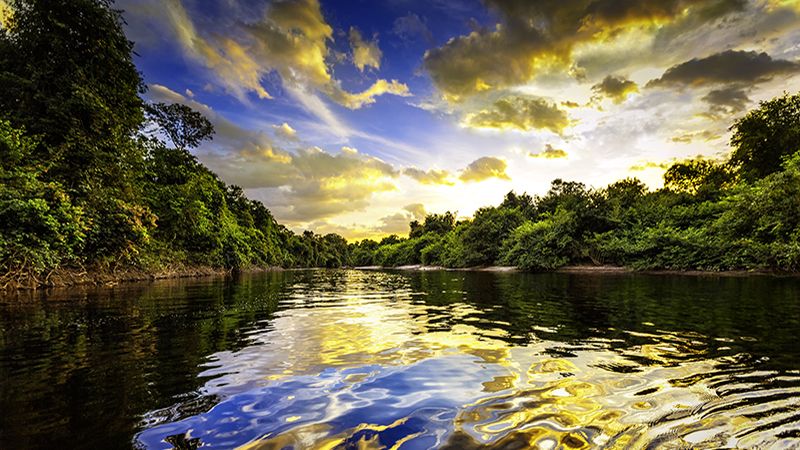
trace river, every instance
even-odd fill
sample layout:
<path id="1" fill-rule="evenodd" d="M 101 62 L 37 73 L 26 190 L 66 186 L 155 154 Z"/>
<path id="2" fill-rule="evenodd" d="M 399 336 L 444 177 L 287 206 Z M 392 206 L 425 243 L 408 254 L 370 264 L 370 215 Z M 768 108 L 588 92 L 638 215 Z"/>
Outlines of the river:
<path id="1" fill-rule="evenodd" d="M 461 449 L 486 448 L 799 448 L 800 440 L 800 278 L 617 274 L 554 274 L 309 270 L 244 275 L 230 279 L 216 278 L 123 284 L 110 288 L 82 288 L 16 296 L 0 300 L 0 448 L 144 448 L 149 449 L 234 448 L 260 449 L 307 448 Z"/>

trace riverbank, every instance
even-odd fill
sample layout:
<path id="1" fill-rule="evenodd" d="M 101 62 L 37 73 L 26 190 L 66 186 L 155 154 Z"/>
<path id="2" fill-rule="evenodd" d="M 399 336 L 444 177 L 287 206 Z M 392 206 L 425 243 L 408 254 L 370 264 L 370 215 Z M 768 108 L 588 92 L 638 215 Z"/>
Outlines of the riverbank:
<path id="1" fill-rule="evenodd" d="M 58 269 L 38 277 L 24 276 L 13 278 L 7 275 L 0 284 L 0 295 L 9 291 L 66 288 L 76 286 L 114 286 L 121 283 L 231 275 L 232 270 L 205 266 L 189 266 L 149 271 L 129 268 L 114 270 L 68 269 Z M 601 275 L 626 274 L 667 275 L 734 277 L 758 276 L 800 277 L 800 273 L 769 270 L 704 271 L 700 270 L 639 270 L 618 266 L 580 266 L 568 266 L 545 272 L 552 273 Z M 524 271 L 512 266 L 490 266 L 459 268 L 450 268 L 442 266 L 412 265 L 394 267 L 374 266 L 349 267 L 350 269 L 369 271 L 391 270 L 425 272 L 437 271 L 511 273 Z M 252 267 L 238 272 L 251 273 L 290 270 L 313 270 L 321 268 L 287 269 L 279 267 Z"/>
<path id="2" fill-rule="evenodd" d="M 719 271 L 662 269 L 654 270 L 636 270 L 629 267 L 605 265 L 596 266 L 582 265 L 566 266 L 557 269 L 541 272 L 545 273 L 586 274 L 632 274 L 665 275 L 706 276 L 722 276 L 731 277 L 754 276 L 777 276 L 800 277 L 800 273 L 771 270 L 741 270 Z M 425 272 L 430 271 L 469 271 L 502 273 L 515 272 L 524 272 L 518 268 L 510 266 L 490 266 L 459 268 L 451 268 L 440 266 L 411 265 L 393 267 L 371 266 L 354 267 L 355 270 L 396 270 Z"/>
<path id="3" fill-rule="evenodd" d="M 180 266 L 160 269 L 151 271 L 133 268 L 128 268 L 112 270 L 108 269 L 82 269 L 78 268 L 56 269 L 40 276 L 26 275 L 13 276 L 9 274 L 0 279 L 0 296 L 5 291 L 30 290 L 71 287 L 84 285 L 113 286 L 121 283 L 185 278 L 197 278 L 211 276 L 224 276 L 232 274 L 232 269 L 218 268 L 207 266 Z M 243 270 L 251 273 L 284 270 L 279 267 L 254 267 Z"/>

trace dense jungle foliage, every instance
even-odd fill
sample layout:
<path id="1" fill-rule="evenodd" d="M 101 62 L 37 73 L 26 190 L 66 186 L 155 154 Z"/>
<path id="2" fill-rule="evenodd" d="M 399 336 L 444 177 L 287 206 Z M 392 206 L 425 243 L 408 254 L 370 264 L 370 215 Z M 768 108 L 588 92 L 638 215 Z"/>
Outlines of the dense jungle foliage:
<path id="1" fill-rule="evenodd" d="M 151 271 L 200 266 L 223 268 L 337 266 L 347 263 L 347 242 L 338 235 L 319 236 L 309 232 L 298 235 L 278 224 L 264 205 L 246 198 L 239 187 L 228 185 L 197 161 L 190 150 L 213 136 L 213 127 L 205 117 L 183 105 L 146 104 L 141 98 L 146 89 L 132 59 L 132 45 L 122 32 L 122 18 L 108 0 L 22 0 L 10 2 L 15 14 L 0 28 L 0 230 L 0 286 L 10 281 L 31 282 L 58 268 L 85 268 L 91 270 L 137 269 Z"/>
<path id="2" fill-rule="evenodd" d="M 665 187 L 651 193 L 638 179 L 625 179 L 602 189 L 590 189 L 580 183 L 556 180 L 545 196 L 509 193 L 499 206 L 479 209 L 471 220 L 457 221 L 454 213 L 428 215 L 423 223 L 411 222 L 408 239 L 395 236 L 349 244 L 339 235 L 296 234 L 279 224 L 263 204 L 246 198 L 241 188 L 224 183 L 193 156 L 191 150 L 214 135 L 208 119 L 184 105 L 149 104 L 141 99 L 146 89 L 132 59 L 132 44 L 122 32 L 122 18 L 108 0 L 18 0 L 10 2 L 14 12 L 0 31 L 0 281 L 35 284 L 59 267 L 111 271 L 123 268 L 153 271 L 199 266 L 236 269 L 267 266 L 304 267 L 425 264 L 458 267 L 503 264 L 536 271 L 583 263 L 624 265 L 639 269 L 800 269 L 800 96 L 786 95 L 764 103 L 732 125 L 731 158 L 724 162 L 699 159 L 676 163 L 665 173 Z"/>

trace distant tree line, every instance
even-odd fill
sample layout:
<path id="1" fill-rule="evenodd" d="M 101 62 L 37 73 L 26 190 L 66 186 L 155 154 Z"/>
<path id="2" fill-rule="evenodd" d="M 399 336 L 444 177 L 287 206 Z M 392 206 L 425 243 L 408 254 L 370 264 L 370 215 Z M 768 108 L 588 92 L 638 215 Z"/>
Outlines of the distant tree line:
<path id="1" fill-rule="evenodd" d="M 456 221 L 454 214 L 430 215 L 422 223 L 412 222 L 409 238 L 388 237 L 379 242 L 368 240 L 352 245 L 353 264 L 391 266 L 421 264 L 457 267 L 508 265 L 528 270 L 548 270 L 574 264 L 603 264 L 625 266 L 637 269 L 714 270 L 753 269 L 800 270 L 800 95 L 784 95 L 761 104 L 732 125 L 731 153 L 727 162 L 699 158 L 675 163 L 665 171 L 663 189 L 649 191 L 641 181 L 631 178 L 616 182 L 602 189 L 589 189 L 583 183 L 555 180 L 544 197 L 509 192 L 499 206 L 478 209 L 471 220 Z"/>
<path id="2" fill-rule="evenodd" d="M 245 197 L 241 188 L 223 182 L 195 158 L 190 150 L 213 137 L 214 129 L 205 117 L 185 106 L 143 102 L 144 83 L 132 60 L 132 44 L 122 32 L 122 19 L 109 0 L 11 0 L 12 13 L 0 31 L 0 283 L 38 284 L 59 268 L 111 271 L 125 268 L 152 271 L 198 266 L 235 269 L 274 266 L 288 267 L 393 266 L 419 263 L 455 267 L 501 264 L 542 271 L 570 264 L 618 264 L 636 268 L 703 269 L 714 270 L 764 268 L 798 270 L 800 263 L 800 97 L 786 95 L 764 103 L 733 125 L 732 155 L 725 163 L 701 159 L 676 163 L 665 172 L 665 188 L 650 193 L 637 179 L 625 179 L 602 189 L 589 189 L 581 183 L 556 180 L 545 196 L 509 193 L 499 206 L 480 208 L 471 220 L 457 221 L 454 213 L 434 214 L 411 224 L 409 236 L 349 243 L 339 235 L 296 234 L 278 223 L 263 204 Z"/>

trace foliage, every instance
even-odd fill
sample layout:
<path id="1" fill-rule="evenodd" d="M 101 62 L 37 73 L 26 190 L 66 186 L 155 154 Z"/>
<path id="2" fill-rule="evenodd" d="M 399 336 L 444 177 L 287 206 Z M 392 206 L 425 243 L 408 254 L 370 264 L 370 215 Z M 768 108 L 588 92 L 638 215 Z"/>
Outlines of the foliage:
<path id="1" fill-rule="evenodd" d="M 426 216 L 422 224 L 415 220 L 410 223 L 410 229 L 409 238 L 416 238 L 428 233 L 433 233 L 438 235 L 442 235 L 450 231 L 455 227 L 456 217 L 454 213 L 448 211 L 443 214 L 430 214 Z"/>
<path id="2" fill-rule="evenodd" d="M 40 138 L 42 143 L 32 155 L 38 162 L 52 163 L 47 175 L 49 179 L 58 180 L 69 190 L 82 194 L 96 186 L 121 186 L 136 174 L 129 169 L 129 163 L 136 158 L 136 149 L 127 143 L 143 121 L 142 102 L 139 95 L 144 86 L 131 57 L 132 47 L 122 30 L 120 13 L 110 8 L 110 0 L 14 0 L 9 2 L 14 12 L 0 36 L 0 114 L 14 126 Z"/>
<path id="3" fill-rule="evenodd" d="M 575 213 L 559 208 L 554 214 L 547 213 L 537 222 L 528 221 L 515 229 L 504 243 L 502 263 L 518 267 L 527 270 L 541 270 L 554 269 L 568 264 L 575 259 L 577 251 L 574 228 L 576 224 Z"/>
<path id="4" fill-rule="evenodd" d="M 800 95 L 785 95 L 761 103 L 759 108 L 753 110 L 743 117 L 735 122 L 731 128 L 733 132 L 731 143 L 733 150 L 730 160 L 731 164 L 736 167 L 745 179 L 752 182 L 780 170 L 783 159 L 800 150 Z"/>
<path id="5" fill-rule="evenodd" d="M 124 36 L 120 14 L 111 8 L 109 0 L 18 0 L 9 2 L 14 14 L 0 31 L 0 145 L 0 269 L 3 279 L 38 285 L 40 276 L 60 267 L 129 268 L 152 270 L 171 267 L 203 265 L 231 269 L 274 266 L 299 267 L 317 266 L 336 267 L 351 263 L 348 243 L 339 235 L 318 236 L 309 232 L 299 235 L 278 224 L 265 205 L 247 198 L 240 187 L 226 185 L 189 152 L 213 136 L 213 127 L 206 117 L 184 105 L 146 104 L 139 98 L 144 86 L 131 58 L 132 44 Z M 165 137 L 170 146 L 153 136 Z"/>
<path id="6" fill-rule="evenodd" d="M 175 148 L 179 149 L 196 148 L 202 141 L 211 140 L 214 133 L 214 128 L 208 119 L 200 113 L 183 104 L 174 104 L 154 103 L 145 106 L 145 112 L 148 120 L 152 121 L 168 138 Z"/>
<path id="7" fill-rule="evenodd" d="M 713 161 L 698 158 L 679 162 L 674 164 L 668 168 L 664 175 L 664 186 L 673 190 L 685 192 L 693 194 L 705 195 L 714 194 L 723 188 L 734 179 L 728 165 L 720 164 Z"/>
<path id="8" fill-rule="evenodd" d="M 650 192 L 638 179 L 625 179 L 600 190 L 557 178 L 543 197 L 509 192 L 498 206 L 480 208 L 470 220 L 456 221 L 456 213 L 432 214 L 411 223 L 409 235 L 350 243 L 337 234 L 294 233 L 278 223 L 264 204 L 247 198 L 240 187 L 227 185 L 199 162 L 190 151 L 214 135 L 208 118 L 184 105 L 146 104 L 139 98 L 144 86 L 131 58 L 132 44 L 124 37 L 119 13 L 110 8 L 110 0 L 13 0 L 13 16 L 0 31 L 0 199 L 0 281 L 38 284 L 52 271 L 61 267 L 158 270 L 162 268 L 203 265 L 231 269 L 274 266 L 293 267 L 322 267 L 425 264 L 452 267 L 508 264 L 531 270 L 548 270 L 571 264 L 612 264 L 644 269 L 767 269 L 800 270 L 800 101 L 800 95 L 787 95 L 765 102 L 733 124 L 732 155 L 726 163 L 699 159 L 677 162 L 665 172 L 665 188 Z"/>
<path id="9" fill-rule="evenodd" d="M 3 285 L 15 277 L 32 277 L 66 263 L 75 262 L 76 255 L 81 251 L 89 226 L 83 210 L 75 205 L 60 183 L 46 180 L 47 166 L 31 162 L 31 156 L 38 142 L 24 135 L 23 131 L 12 128 L 7 121 L 0 121 L 0 279 Z"/>

